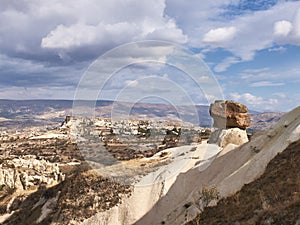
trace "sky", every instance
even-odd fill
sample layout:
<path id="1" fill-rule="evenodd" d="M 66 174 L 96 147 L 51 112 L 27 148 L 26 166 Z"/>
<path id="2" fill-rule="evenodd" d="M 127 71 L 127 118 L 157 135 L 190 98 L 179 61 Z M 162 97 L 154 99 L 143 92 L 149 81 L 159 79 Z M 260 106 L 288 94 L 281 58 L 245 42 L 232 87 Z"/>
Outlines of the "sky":
<path id="1" fill-rule="evenodd" d="M 174 101 L 185 93 L 189 98 L 182 98 L 183 102 L 191 101 L 197 104 L 206 104 L 219 98 L 230 99 L 246 104 L 250 109 L 260 111 L 288 111 L 300 105 L 300 1 L 274 0 L 187 0 L 67 0 L 63 1 L 55 0 L 50 1 L 28 0 L 0 0 L 0 99 L 61 99 L 88 98 L 93 88 L 99 91 L 92 94 L 99 98 L 127 100 L 132 98 L 132 93 L 139 95 L 143 92 L 131 91 L 135 87 L 144 90 L 148 88 L 153 92 L 139 97 L 135 101 L 155 96 L 167 102 Z M 151 46 L 133 44 L 152 40 Z M 98 75 L 110 71 L 104 77 Z M 190 79 L 198 72 L 198 78 Z M 199 60 L 191 65 L 195 57 Z M 84 95 L 78 96 L 84 89 Z"/>

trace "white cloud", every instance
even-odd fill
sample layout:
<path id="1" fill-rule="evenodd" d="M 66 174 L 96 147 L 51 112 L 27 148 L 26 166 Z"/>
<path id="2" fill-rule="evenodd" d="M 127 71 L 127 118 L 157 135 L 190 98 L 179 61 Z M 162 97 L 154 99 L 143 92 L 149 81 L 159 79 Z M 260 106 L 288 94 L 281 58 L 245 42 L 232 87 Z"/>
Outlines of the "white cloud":
<path id="1" fill-rule="evenodd" d="M 268 110 L 278 110 L 279 100 L 275 98 L 271 98 L 265 99 L 264 98 L 260 96 L 256 96 L 252 94 L 248 93 L 238 94 L 240 93 L 231 93 L 230 96 L 233 100 L 240 102 L 248 106 L 249 109 L 261 111 Z"/>
<path id="2" fill-rule="evenodd" d="M 66 1 L 53 0 L 50 5 L 47 1 L 21 0 L 16 4 L 12 1 L 7 1 L 1 4 L 0 17 L 0 51 L 4 54 L 17 55 L 24 58 L 35 55 L 35 59 L 45 59 L 45 56 L 51 58 L 58 56 L 62 59 L 69 61 L 73 59 L 86 60 L 97 57 L 112 48 L 124 43 L 138 40 L 153 39 L 166 40 L 181 44 L 187 42 L 188 38 L 177 25 L 175 20 L 164 15 L 165 5 L 165 0 L 143 1 L 134 0 L 126 1 L 121 4 L 119 0 L 104 1 L 90 0 L 88 5 L 85 0 L 64 0 Z"/>
<path id="3" fill-rule="evenodd" d="M 298 40 L 297 39 L 297 44 L 299 44 L 300 42 L 299 43 L 300 33 L 300 7 L 299 7 L 296 15 L 294 19 L 294 24 L 293 28 L 294 27 L 293 31 L 295 36 Z"/>
<path id="4" fill-rule="evenodd" d="M 271 69 L 266 67 L 265 68 L 253 69 L 247 69 L 242 72 L 246 73 L 254 73 L 255 74 L 269 71 Z"/>
<path id="5" fill-rule="evenodd" d="M 172 21 L 168 21 L 164 24 L 162 24 L 151 30 L 151 32 L 147 33 L 148 27 L 144 27 L 142 23 L 138 25 L 135 23 L 121 22 L 113 24 L 108 24 L 100 23 L 96 25 L 81 24 L 81 23 L 68 26 L 60 25 L 50 32 L 47 36 L 42 39 L 41 46 L 42 48 L 57 49 L 68 49 L 82 47 L 90 45 L 96 45 L 96 46 L 108 44 L 111 45 L 110 41 L 111 42 L 120 43 L 130 42 L 133 40 L 145 39 L 143 38 L 171 41 L 180 43 L 184 43 L 187 41 L 187 37 L 183 34 L 181 30 L 176 28 L 176 24 Z"/>
<path id="6" fill-rule="evenodd" d="M 210 44 L 214 44 L 216 45 L 224 43 L 232 40 L 236 34 L 237 30 L 235 27 L 222 27 L 220 28 L 212 29 L 204 35 L 203 40 L 203 42 Z"/>
<path id="7" fill-rule="evenodd" d="M 63 26 L 65 25 L 60 25 L 50 32 L 46 37 L 42 39 L 41 46 L 43 48 L 61 48 L 66 49 L 76 46 L 74 47 L 79 47 L 79 46 L 93 43 L 96 39 L 96 35 L 95 33 L 96 27 L 83 25 L 84 24 L 77 24 L 69 27 Z"/>
<path id="8" fill-rule="evenodd" d="M 219 97 L 217 97 L 213 95 L 206 94 L 204 95 L 207 101 L 209 102 L 213 102 L 219 99 L 217 98 Z"/>
<path id="9" fill-rule="evenodd" d="M 78 80 L 84 67 L 90 60 L 123 43 L 147 39 L 159 39 L 187 45 L 192 48 L 201 48 L 198 57 L 211 59 L 210 52 L 222 48 L 223 53 L 211 61 L 215 66 L 215 60 L 220 60 L 219 64 L 213 69 L 217 72 L 226 71 L 231 65 L 253 59 L 257 51 L 266 49 L 270 51 L 283 51 L 284 47 L 273 47 L 287 44 L 300 45 L 300 1 L 280 1 L 268 10 L 250 11 L 244 14 L 237 14 L 230 18 L 225 16 L 228 5 L 233 3 L 240 4 L 239 0 L 217 0 L 213 1 L 185 0 L 158 0 L 148 1 L 130 0 L 126 1 L 112 0 L 108 1 L 90 0 L 88 5 L 85 0 L 58 0 L 46 1 L 26 0 L 12 1 L 6 0 L 1 2 L 0 13 L 0 51 L 7 59 L 0 58 L 0 67 L 2 68 L 1 85 L 12 85 L 13 81 L 17 87 L 31 83 L 36 86 L 48 84 L 62 86 L 68 83 L 71 87 Z M 249 70 L 241 74 L 234 74 L 229 78 L 223 79 L 224 83 L 238 85 L 242 82 L 259 87 L 267 86 L 282 85 L 283 76 L 287 84 L 299 79 L 299 69 L 296 64 L 290 68 L 298 68 L 298 71 L 292 71 L 283 65 L 275 65 L 275 69 Z M 113 65 L 108 58 L 104 65 L 104 69 L 117 68 L 116 65 L 124 65 L 120 61 L 130 62 L 128 55 L 133 58 L 144 60 L 150 55 L 156 56 L 157 62 L 171 52 L 162 45 L 155 48 L 147 48 L 143 51 L 137 51 L 133 48 L 119 53 Z M 253 99 L 253 97 L 244 95 L 238 95 L 234 97 Z M 254 96 L 258 102 L 264 102 L 269 100 Z M 124 77 L 123 84 L 128 80 L 135 80 L 131 77 Z M 82 63 L 79 70 L 73 65 Z M 204 75 L 200 80 L 205 83 L 207 79 Z M 6 74 L 16 75 L 10 78 Z M 21 58 L 25 60 L 14 61 Z"/>
<path id="10" fill-rule="evenodd" d="M 218 72 L 226 69 L 233 64 L 245 61 L 251 61 L 255 56 L 256 52 L 262 50 L 270 48 L 276 43 L 283 44 L 293 44 L 300 45 L 300 36 L 300 1 L 281 1 L 272 7 L 266 10 L 252 11 L 248 11 L 248 13 L 237 15 L 231 19 L 222 16 L 226 10 L 226 6 L 233 1 L 208 1 L 206 2 L 192 1 L 188 4 L 183 0 L 175 0 L 175 3 L 168 1 L 166 12 L 170 15 L 175 17 L 178 25 L 189 38 L 189 44 L 194 47 L 206 48 L 210 52 L 217 48 L 222 48 L 232 53 L 235 57 L 241 59 L 229 63 L 224 60 L 221 65 L 216 67 Z M 176 11 L 172 5 L 175 4 L 178 8 Z M 289 21 L 294 29 L 290 30 L 290 26 Z M 178 12 L 183 7 L 182 13 Z M 175 13 L 171 14 L 173 9 Z M 190 13 L 184 13 L 189 10 Z M 275 30 L 276 36 L 274 33 L 274 26 Z"/>
<path id="11" fill-rule="evenodd" d="M 233 64 L 240 62 L 241 62 L 241 60 L 235 57 L 228 57 L 226 58 L 220 63 L 215 66 L 214 69 L 215 72 L 222 72 L 226 71 L 228 67 L 229 67 Z"/>
<path id="12" fill-rule="evenodd" d="M 148 39 L 160 40 L 171 41 L 183 44 L 184 42 L 185 44 L 188 40 L 188 38 L 185 34 L 184 35 L 182 30 L 177 28 L 177 26 L 174 20 L 173 19 L 169 19 L 163 27 L 159 27 L 148 33 L 146 33 L 145 37 Z"/>
<path id="13" fill-rule="evenodd" d="M 280 47 L 276 47 L 268 49 L 269 52 L 283 52 L 287 50 L 285 47 L 281 46 Z"/>
<path id="14" fill-rule="evenodd" d="M 248 108 L 253 110 L 260 111 L 279 111 L 286 112 L 291 110 L 300 104 L 300 95 L 297 93 L 293 94 L 295 95 L 290 95 L 284 92 L 276 92 L 270 95 L 270 97 L 266 97 L 258 96 L 248 93 L 242 93 L 242 94 L 234 92 L 235 93 L 230 93 L 228 97 L 234 100 L 242 103 L 248 106 Z"/>
<path id="15" fill-rule="evenodd" d="M 289 35 L 293 28 L 293 26 L 291 22 L 286 20 L 280 20 L 282 21 L 277 21 L 274 25 L 274 35 L 282 36 L 286 36 Z"/>
<path id="16" fill-rule="evenodd" d="M 299 8 L 294 14 L 296 15 L 290 20 L 284 20 L 276 21 L 274 24 L 274 33 L 275 41 L 279 43 L 284 44 L 300 45 L 300 7 L 297 8 Z"/>
<path id="17" fill-rule="evenodd" d="M 63 60 L 70 61 L 75 58 L 81 60 L 91 59 L 116 46 L 123 43 L 146 39 L 161 39 L 196 47 L 211 49 L 221 47 L 233 53 L 235 57 L 239 58 L 244 61 L 253 59 L 256 51 L 271 47 L 276 40 L 285 43 L 300 43 L 300 26 L 300 13 L 296 11 L 300 6 L 300 2 L 282 2 L 267 10 L 254 12 L 238 16 L 229 21 L 221 16 L 226 10 L 227 5 L 237 3 L 237 1 L 231 0 L 201 1 L 191 0 L 188 5 L 185 0 L 164 0 L 144 1 L 132 0 L 122 4 L 117 0 L 106 1 L 90 0 L 89 4 L 82 0 L 67 0 L 63 2 L 54 0 L 50 4 L 45 1 L 26 0 L 20 0 L 17 5 L 10 1 L 3 3 L 0 13 L 1 38 L 0 49 L 2 53 L 25 57 L 35 55 L 35 59 L 44 58 L 39 56 L 49 57 L 58 56 Z M 276 34 L 287 34 L 283 40 L 278 40 L 278 35 L 274 35 L 274 27 L 276 23 Z M 288 21 L 294 25 L 292 31 L 288 32 Z M 227 67 L 240 61 L 229 63 Z"/>
<path id="18" fill-rule="evenodd" d="M 295 82 L 299 77 L 300 72 L 300 68 L 298 64 L 292 66 L 279 68 L 276 67 L 272 68 L 250 69 L 244 70 L 237 76 L 241 79 L 241 82 L 245 83 L 266 82 L 270 82 L 279 84 L 283 83 L 283 80 L 287 82 Z"/>
<path id="19" fill-rule="evenodd" d="M 135 87 L 139 84 L 138 80 L 130 80 L 125 82 L 126 85 L 131 87 Z"/>
<path id="20" fill-rule="evenodd" d="M 286 84 L 282 82 L 263 81 L 258 81 L 260 82 L 255 82 L 250 85 L 250 86 L 255 87 L 265 87 L 278 86 L 282 86 Z"/>
<path id="21" fill-rule="evenodd" d="M 98 55 L 111 48 L 123 43 L 147 39 L 151 39 L 164 40 L 182 44 L 187 41 L 187 36 L 177 26 L 175 22 L 172 18 L 165 17 L 163 12 L 165 8 L 164 0 L 155 0 L 155 2 L 143 2 L 135 0 L 123 4 L 119 4 L 118 0 L 114 0 L 109 3 L 104 3 L 100 4 L 96 1 L 101 7 L 96 7 L 98 12 L 90 6 L 84 6 L 83 0 L 76 0 L 80 2 L 83 8 L 87 8 L 90 14 L 86 14 L 82 8 L 76 16 L 81 19 L 72 23 L 60 24 L 53 29 L 49 31 L 47 35 L 43 37 L 41 44 L 41 48 L 56 49 L 61 51 L 68 50 L 67 53 L 70 53 L 70 50 L 82 47 L 93 46 L 98 51 Z M 75 11 L 69 11 L 75 14 Z"/>

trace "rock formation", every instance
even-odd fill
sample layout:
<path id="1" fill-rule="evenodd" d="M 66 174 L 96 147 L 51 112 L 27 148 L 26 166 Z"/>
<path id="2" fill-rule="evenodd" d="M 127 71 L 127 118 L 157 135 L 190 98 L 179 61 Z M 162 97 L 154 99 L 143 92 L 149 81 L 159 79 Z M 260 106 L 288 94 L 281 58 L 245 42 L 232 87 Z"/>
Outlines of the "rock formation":
<path id="1" fill-rule="evenodd" d="M 0 187 L 6 189 L 27 190 L 32 188 L 36 188 L 43 183 L 51 185 L 56 184 L 64 180 L 64 174 L 61 173 L 58 164 L 48 162 L 44 160 L 39 160 L 34 156 L 25 156 L 20 158 L 15 158 L 11 160 L 4 160 L 0 166 Z"/>
<path id="2" fill-rule="evenodd" d="M 247 135 L 246 131 L 238 128 L 233 128 L 229 129 L 219 129 L 213 132 L 210 137 L 209 142 L 212 143 L 216 144 L 223 148 L 227 146 L 229 144 L 233 144 L 239 146 L 249 141 Z"/>
<path id="3" fill-rule="evenodd" d="M 65 120 L 62 122 L 61 127 L 64 128 L 68 126 L 70 121 L 71 121 L 75 118 L 72 116 L 66 116 Z"/>
<path id="4" fill-rule="evenodd" d="M 248 114 L 248 108 L 244 105 L 240 103 L 232 101 L 224 100 L 216 101 L 212 105 L 211 103 L 210 110 L 210 114 L 214 120 L 214 125 L 217 129 L 210 135 L 209 143 L 217 144 L 224 149 L 228 144 L 233 144 L 239 146 L 249 141 L 247 135 L 246 131 L 245 129 L 250 126 L 250 117 Z"/>
<path id="5" fill-rule="evenodd" d="M 245 129 L 250 126 L 250 117 L 248 114 L 248 108 L 244 105 L 240 103 L 229 100 L 219 100 L 217 101 L 216 101 L 210 105 L 210 114 L 211 116 L 214 120 L 214 127 L 219 128 L 234 128 L 236 127 L 241 129 Z"/>

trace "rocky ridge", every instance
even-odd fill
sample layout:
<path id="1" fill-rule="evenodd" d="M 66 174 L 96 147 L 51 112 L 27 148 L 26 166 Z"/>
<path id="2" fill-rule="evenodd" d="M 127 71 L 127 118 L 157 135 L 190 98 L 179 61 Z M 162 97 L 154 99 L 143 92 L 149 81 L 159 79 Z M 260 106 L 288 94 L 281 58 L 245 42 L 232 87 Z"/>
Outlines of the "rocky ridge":
<path id="1" fill-rule="evenodd" d="M 268 164 L 278 153 L 282 152 L 292 143 L 300 139 L 300 106 L 289 113 L 283 116 L 279 122 L 275 124 L 267 131 L 263 134 L 255 137 L 240 147 L 234 148 L 227 152 L 225 148 L 209 163 L 203 169 L 203 166 L 196 166 L 185 172 L 179 175 L 166 195 L 161 198 L 150 211 L 134 224 L 169 224 L 180 225 L 189 221 L 202 212 L 207 202 L 205 199 L 208 199 L 208 205 L 212 205 L 216 204 L 218 200 L 232 195 L 238 191 L 245 185 L 259 178 L 264 172 Z M 206 190 L 215 190 L 217 194 L 210 198 Z"/>

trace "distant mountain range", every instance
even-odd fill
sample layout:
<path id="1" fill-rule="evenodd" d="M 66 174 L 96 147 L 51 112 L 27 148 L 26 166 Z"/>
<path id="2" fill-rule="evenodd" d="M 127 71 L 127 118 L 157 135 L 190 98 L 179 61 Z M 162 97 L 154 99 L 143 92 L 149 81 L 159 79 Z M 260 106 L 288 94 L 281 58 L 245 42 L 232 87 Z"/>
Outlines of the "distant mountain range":
<path id="1" fill-rule="evenodd" d="M 67 115 L 72 115 L 73 100 L 0 100 L 0 127 L 18 127 L 41 126 L 56 126 L 62 122 Z M 197 123 L 203 127 L 211 127 L 212 123 L 212 120 L 209 114 L 209 105 L 197 105 L 194 107 L 180 106 L 176 108 L 170 105 L 160 104 L 137 103 L 132 106 L 130 103 L 115 103 L 112 101 L 98 100 L 94 109 L 96 117 L 111 117 L 113 109 L 115 115 L 122 115 L 124 111 L 128 113 L 128 107 L 131 107 L 129 111 L 130 116 L 140 119 L 174 120 L 175 120 L 179 117 L 188 122 Z M 249 110 L 253 129 L 263 129 L 271 123 L 277 121 L 284 113 L 261 113 Z M 80 101 L 83 107 L 80 111 L 84 112 L 86 105 L 91 105 L 92 101 Z M 196 109 L 198 116 L 194 113 L 193 109 Z"/>

